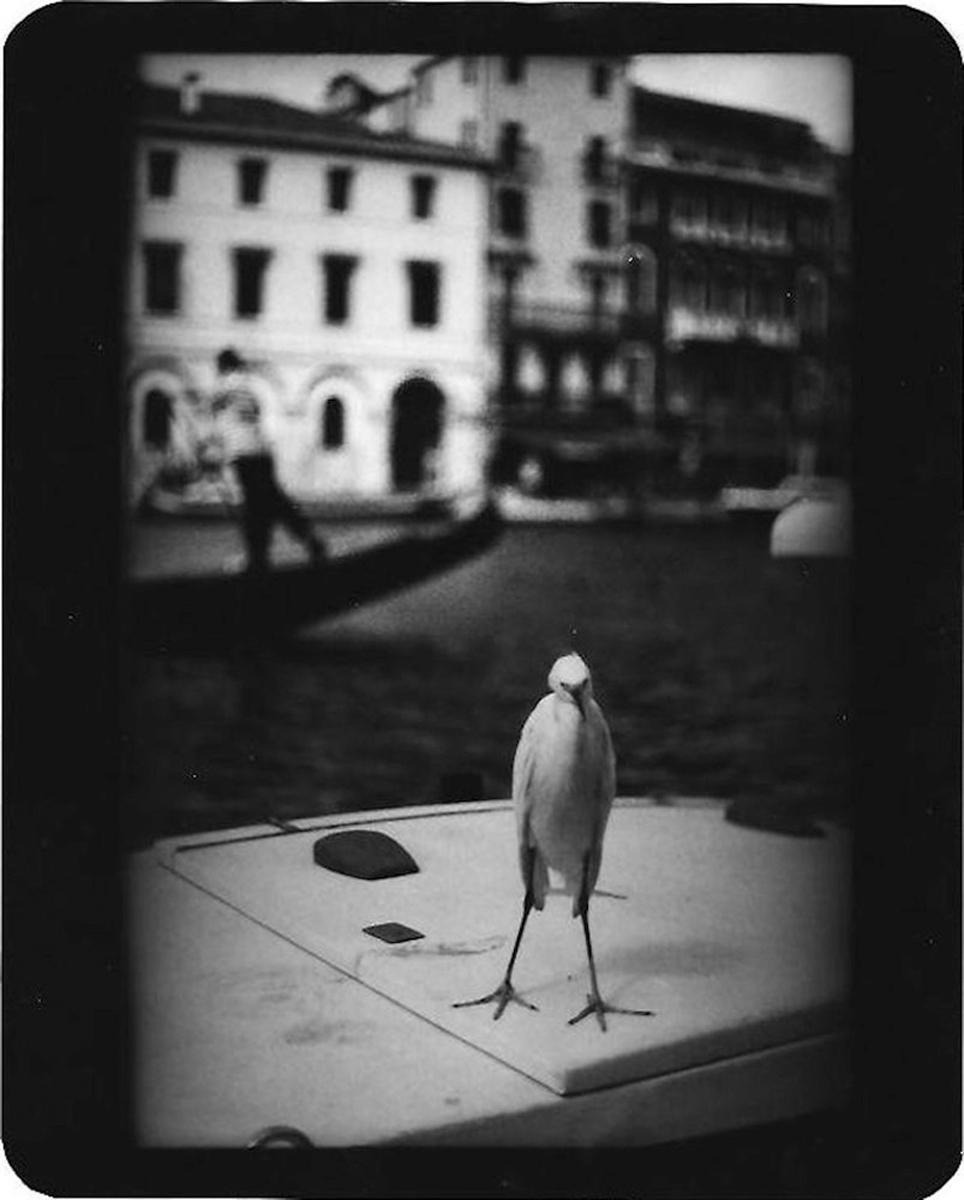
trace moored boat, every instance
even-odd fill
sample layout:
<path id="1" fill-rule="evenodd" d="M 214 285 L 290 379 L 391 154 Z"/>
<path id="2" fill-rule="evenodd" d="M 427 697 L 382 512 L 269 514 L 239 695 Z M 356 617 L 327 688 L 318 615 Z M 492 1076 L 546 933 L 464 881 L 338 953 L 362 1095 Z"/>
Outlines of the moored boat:
<path id="1" fill-rule="evenodd" d="M 852 502 L 848 489 L 842 488 L 836 491 L 800 497 L 785 508 L 775 519 L 770 531 L 770 553 L 774 558 L 845 559 L 852 553 L 853 525 Z"/>
<path id="2" fill-rule="evenodd" d="M 129 580 L 127 627 L 135 643 L 157 646 L 194 645 L 207 646 L 270 639 L 424 580 L 484 551 L 495 542 L 503 527 L 497 508 L 481 500 L 454 515 L 405 535 L 331 556 L 318 564 L 279 564 L 268 571 L 252 575 L 237 570 Z"/>
<path id="3" fill-rule="evenodd" d="M 723 509 L 731 518 L 750 520 L 770 520 L 789 506 L 802 498 L 819 497 L 835 497 L 847 489 L 846 481 L 838 477 L 798 474 L 786 476 L 773 487 L 739 486 L 729 486 L 721 489 L 719 501 Z"/>
<path id="4" fill-rule="evenodd" d="M 830 823 L 787 835 L 728 818 L 719 802 L 621 800 L 614 807 L 591 911 L 601 992 L 615 1004 L 653 1011 L 651 1018 L 614 1014 L 605 1033 L 593 1021 L 566 1024 L 584 1002 L 587 962 L 569 898 L 550 890 L 544 911 L 533 916 L 513 981 L 535 1012 L 514 1004 L 495 1022 L 490 1007 L 453 1008 L 495 986 L 503 972 L 522 903 L 512 805 L 497 801 L 333 815 L 167 839 L 130 859 L 128 924 L 133 975 L 137 1138 L 147 1147 L 238 1147 L 255 1144 L 350 1146 L 387 1144 L 537 1146 L 655 1145 L 830 1110 L 846 1099 L 850 838 Z"/>

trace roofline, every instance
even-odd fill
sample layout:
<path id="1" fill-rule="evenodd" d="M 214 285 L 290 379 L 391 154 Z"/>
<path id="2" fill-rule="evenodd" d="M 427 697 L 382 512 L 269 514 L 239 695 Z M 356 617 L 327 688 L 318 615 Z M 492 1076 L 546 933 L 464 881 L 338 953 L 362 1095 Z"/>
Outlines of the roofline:
<path id="1" fill-rule="evenodd" d="M 442 62 L 459 57 L 456 55 L 436 55 L 425 58 L 411 67 L 411 74 L 419 74 L 428 69 Z"/>
<path id="2" fill-rule="evenodd" d="M 814 140 L 818 140 L 810 123 L 799 119 L 758 109 L 741 107 L 662 91 L 638 84 L 632 84 L 633 96 L 640 95 L 654 96 L 659 100 L 666 100 L 684 107 L 698 108 L 748 116 L 765 120 L 781 125 L 809 132 Z"/>
<path id="3" fill-rule="evenodd" d="M 139 118 L 138 125 L 141 130 L 170 137 L 177 137 L 195 141 L 221 141 L 235 144 L 268 146 L 298 150 L 325 149 L 344 154 L 429 163 L 461 169 L 489 171 L 493 162 L 485 156 L 445 144 L 413 140 L 382 140 L 372 137 L 357 137 L 324 131 L 304 132 L 257 127 L 240 128 L 234 124 L 205 121 L 187 123 L 175 116 L 148 116 Z"/>
<path id="4" fill-rule="evenodd" d="M 623 160 L 628 166 L 664 175 L 673 175 L 690 180 L 699 179 L 719 180 L 755 189 L 761 189 L 771 192 L 804 196 L 823 201 L 830 201 L 833 189 L 830 180 L 812 180 L 782 176 L 772 177 L 741 169 L 732 169 L 696 164 L 684 164 L 654 160 L 646 151 L 630 148 L 623 156 Z"/>

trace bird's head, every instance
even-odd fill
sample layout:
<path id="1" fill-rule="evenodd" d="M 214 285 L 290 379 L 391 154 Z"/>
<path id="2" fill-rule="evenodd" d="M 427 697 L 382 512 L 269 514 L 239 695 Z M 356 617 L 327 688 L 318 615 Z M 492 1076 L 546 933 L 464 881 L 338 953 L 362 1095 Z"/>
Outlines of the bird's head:
<path id="1" fill-rule="evenodd" d="M 585 716 L 587 700 L 592 696 L 592 685 L 590 671 L 583 659 L 577 653 L 571 653 L 556 660 L 551 669 L 548 678 L 549 685 L 553 692 L 565 700 L 576 705 L 581 715 Z"/>

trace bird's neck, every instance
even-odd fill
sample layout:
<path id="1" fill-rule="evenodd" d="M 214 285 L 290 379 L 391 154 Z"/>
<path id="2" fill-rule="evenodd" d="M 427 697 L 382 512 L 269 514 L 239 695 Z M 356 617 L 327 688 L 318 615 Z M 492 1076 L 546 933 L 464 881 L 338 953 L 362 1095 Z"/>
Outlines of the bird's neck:
<path id="1" fill-rule="evenodd" d="M 556 693 L 554 697 L 554 712 L 557 723 L 565 727 L 572 727 L 573 732 L 577 735 L 587 722 L 578 704 L 567 696 L 563 696 Z M 589 704 L 587 699 L 583 704 Z"/>

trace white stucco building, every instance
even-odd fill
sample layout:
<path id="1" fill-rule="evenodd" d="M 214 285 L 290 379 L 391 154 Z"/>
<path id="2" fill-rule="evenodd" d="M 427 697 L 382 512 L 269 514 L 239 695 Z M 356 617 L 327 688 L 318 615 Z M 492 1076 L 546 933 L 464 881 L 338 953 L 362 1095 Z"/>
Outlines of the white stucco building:
<path id="1" fill-rule="evenodd" d="M 626 59 L 549 56 L 445 56 L 417 64 L 408 96 L 393 95 L 364 113 L 371 127 L 409 129 L 415 136 L 441 139 L 491 155 L 495 167 L 490 179 L 488 259 L 488 326 L 490 341 L 490 385 L 506 405 L 520 407 L 539 398 L 540 407 L 585 408 L 609 390 L 620 391 L 618 316 L 624 305 L 624 249 L 619 164 L 628 128 Z"/>
<path id="2" fill-rule="evenodd" d="M 484 326 L 487 164 L 479 150 L 366 129 L 356 122 L 262 98 L 205 91 L 197 77 L 187 77 L 180 88 L 144 86 L 138 112 L 126 327 L 129 434 L 134 489 L 160 460 L 191 456 L 198 405 L 215 385 L 216 357 L 225 348 L 237 351 L 250 364 L 282 484 L 300 498 L 473 488 L 484 481 L 487 452 Z"/>

